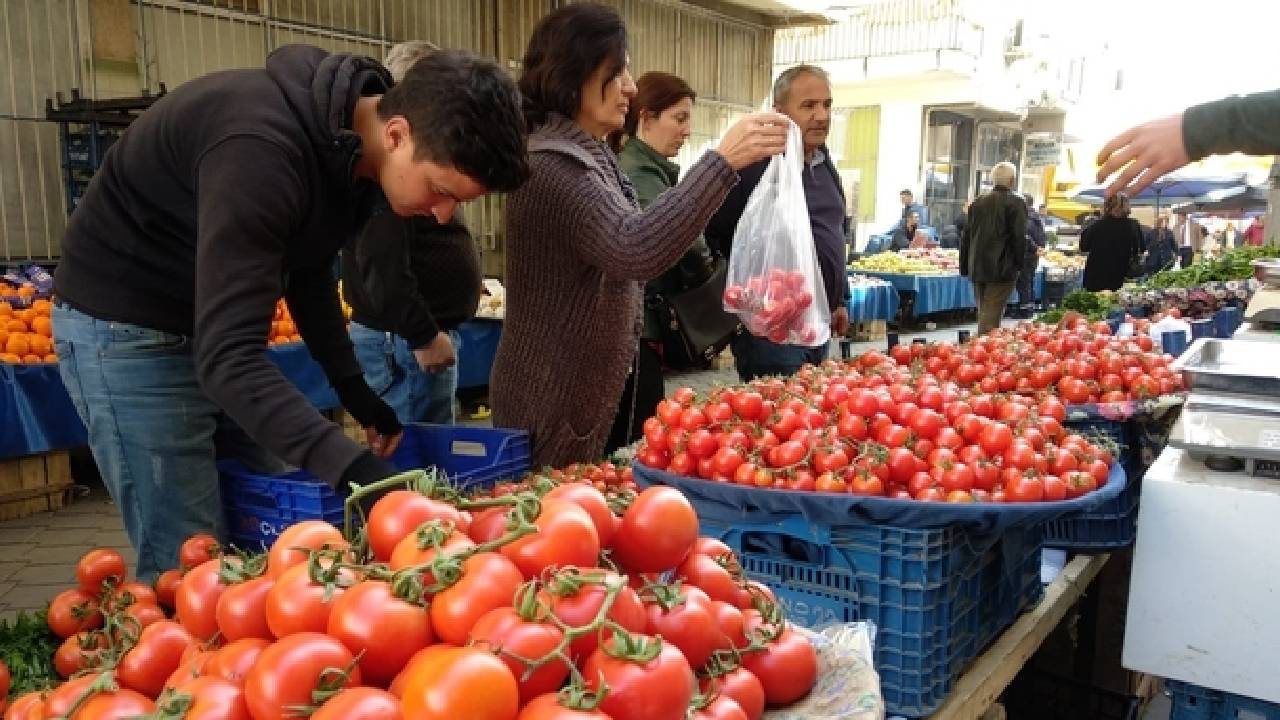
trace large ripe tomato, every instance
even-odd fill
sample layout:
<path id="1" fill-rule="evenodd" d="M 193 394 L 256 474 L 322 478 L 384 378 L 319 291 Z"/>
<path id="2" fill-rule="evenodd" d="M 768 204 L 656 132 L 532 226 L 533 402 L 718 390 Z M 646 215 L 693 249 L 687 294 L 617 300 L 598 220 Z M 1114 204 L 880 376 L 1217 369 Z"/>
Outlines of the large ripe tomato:
<path id="1" fill-rule="evenodd" d="M 221 547 L 216 538 L 206 533 L 196 533 L 183 542 L 179 549 L 179 568 L 181 572 L 185 572 L 221 555 Z"/>
<path id="2" fill-rule="evenodd" d="M 195 638 L 180 624 L 168 620 L 155 623 L 143 630 L 136 645 L 124 656 L 116 669 L 116 676 L 122 686 L 135 690 L 149 697 L 158 696 L 166 681 L 181 663 L 184 652 L 197 642 Z"/>
<path id="3" fill-rule="evenodd" d="M 472 629 L 471 639 L 475 647 L 496 651 L 518 681 L 520 702 L 523 704 L 542 694 L 555 692 L 563 684 L 569 673 L 569 667 L 561 660 L 553 660 L 535 670 L 528 678 L 524 677 L 529 667 L 522 659 L 539 659 L 553 652 L 564 639 L 564 633 L 552 623 L 525 620 L 512 607 L 502 607 L 490 611 L 480 618 Z"/>
<path id="4" fill-rule="evenodd" d="M 443 643 L 436 643 L 417 652 L 406 664 L 389 686 L 389 692 L 398 698 L 402 698 L 406 682 L 418 668 L 424 665 L 435 655 L 458 647 Z"/>
<path id="5" fill-rule="evenodd" d="M 334 603 L 356 580 L 355 573 L 348 569 L 340 569 L 329 588 L 311 578 L 309 562 L 290 568 L 276 579 L 266 595 L 265 604 L 266 623 L 274 637 L 279 638 L 302 632 L 322 633 L 326 631 Z M 319 563 L 325 573 L 333 565 L 331 560 L 321 559 Z"/>
<path id="6" fill-rule="evenodd" d="M 423 605 L 412 604 L 394 595 L 390 583 L 366 580 L 349 588 L 333 602 L 327 624 L 327 633 L 341 641 L 354 654 L 360 656 L 360 666 L 365 682 L 380 687 L 388 685 L 413 655 L 434 641 L 427 609 Z"/>
<path id="7" fill-rule="evenodd" d="M 170 610 L 174 608 L 176 592 L 183 576 L 181 571 L 173 569 L 163 572 L 156 580 L 154 588 L 158 604 Z"/>
<path id="8" fill-rule="evenodd" d="M 107 600 L 108 607 L 116 609 L 127 608 L 137 603 L 143 603 L 158 604 L 158 597 L 151 585 L 135 581 L 127 581 L 118 584 Z"/>
<path id="9" fill-rule="evenodd" d="M 401 720 L 404 716 L 400 700 L 386 691 L 369 687 L 360 687 L 343 690 L 329 699 L 314 713 L 310 716 L 310 720 Z"/>
<path id="10" fill-rule="evenodd" d="M 221 596 L 228 587 L 221 582 L 220 575 L 221 559 L 211 559 L 187 572 L 178 588 L 175 600 L 177 620 L 198 640 L 208 641 L 219 631 L 216 615 L 216 607 Z"/>
<path id="11" fill-rule="evenodd" d="M 724 601 L 736 605 L 740 603 L 744 591 L 721 561 L 702 553 L 693 552 L 678 567 L 675 572 L 675 577 L 684 579 L 689 583 L 705 592 L 710 599 Z M 732 559 L 732 554 L 726 546 L 725 552 L 718 557 L 727 555 Z"/>
<path id="12" fill-rule="evenodd" d="M 601 547 L 609 547 L 620 519 L 613 514 L 603 493 L 593 487 L 580 484 L 573 483 L 556 486 L 545 497 L 549 499 L 564 500 L 577 504 L 589 513 L 595 526 Z"/>
<path id="13" fill-rule="evenodd" d="M 375 503 L 370 511 L 366 527 L 368 534 L 369 546 L 377 560 L 384 562 L 388 561 L 397 544 L 424 523 L 433 520 L 439 520 L 451 523 L 458 530 L 464 533 L 468 530 L 471 520 L 470 514 L 459 510 L 454 506 L 408 490 L 398 490 L 386 494 Z"/>
<path id="14" fill-rule="evenodd" d="M 744 614 L 737 604 L 713 600 L 710 605 L 722 636 L 727 639 L 730 645 L 734 647 L 744 647 L 747 643 L 744 631 Z"/>
<path id="15" fill-rule="evenodd" d="M 78 700 L 102 677 L 102 673 L 92 672 L 72 679 L 52 689 L 44 699 L 44 717 L 51 718 L 66 718 Z"/>
<path id="16" fill-rule="evenodd" d="M 445 554 L 474 547 L 477 542 L 460 530 L 450 530 L 447 525 L 429 524 L 421 527 L 403 538 L 394 548 L 390 556 L 389 567 L 393 570 L 402 570 L 409 567 L 428 564 L 441 552 Z M 424 581 L 428 584 L 434 581 L 429 573 L 424 573 Z M 490 540 L 500 536 L 503 531 L 499 524 L 494 535 Z M 472 524 L 472 531 L 476 530 L 480 523 Z M 502 525 L 506 523 L 505 514 L 501 518 Z"/>
<path id="17" fill-rule="evenodd" d="M 246 638 L 232 642 L 213 652 L 204 664 L 201 675 L 221 678 L 237 685 L 243 685 L 247 676 L 261 654 L 273 642 L 259 638 Z"/>
<path id="18" fill-rule="evenodd" d="M 205 674 L 205 669 L 214 654 L 211 650 L 201 649 L 197 646 L 192 646 L 184 655 L 178 667 L 165 681 L 164 688 L 168 690 L 179 687 Z"/>
<path id="19" fill-rule="evenodd" d="M 564 707 L 561 703 L 559 693 L 549 693 L 535 698 L 523 706 L 516 720 L 612 720 L 609 716 L 598 710 L 581 710 Z"/>
<path id="20" fill-rule="evenodd" d="M 692 668 L 701 669 L 715 651 L 729 649 L 730 642 L 720 630 L 717 618 L 707 594 L 696 587 L 686 586 L 679 590 L 684 599 L 666 611 L 657 603 L 650 603 L 646 605 L 647 621 L 645 632 L 650 635 L 658 636 L 681 651 Z"/>
<path id="21" fill-rule="evenodd" d="M 275 639 L 267 623 L 266 610 L 267 597 L 275 582 L 270 577 L 258 577 L 227 587 L 217 602 L 215 612 L 216 622 L 226 642 L 249 638 Z"/>
<path id="22" fill-rule="evenodd" d="M 541 574 L 545 569 L 571 566 L 584 567 L 597 564 L 601 546 L 592 516 L 578 504 L 566 500 L 544 499 L 541 503 L 541 510 L 534 524 L 538 529 L 535 533 L 522 537 L 502 547 L 502 554 L 513 561 L 526 578 L 531 579 Z"/>
<path id="23" fill-rule="evenodd" d="M 102 627 L 104 619 L 98 608 L 98 600 L 79 588 L 61 591 L 51 602 L 47 611 L 47 622 L 51 631 L 60 638 L 66 639 L 80 632 L 96 629 Z"/>
<path id="24" fill-rule="evenodd" d="M 505 531 L 510 508 L 505 506 L 486 508 L 475 515 L 467 534 L 476 543 L 481 543 L 493 540 L 501 536 Z"/>
<path id="25" fill-rule="evenodd" d="M 604 585 L 593 583 L 583 583 L 576 591 L 554 596 L 544 589 L 539 595 L 539 600 L 549 605 L 555 617 L 570 627 L 584 627 L 596 618 L 608 594 Z M 606 617 L 630 632 L 643 632 L 647 622 L 647 615 L 643 604 L 634 590 L 628 586 L 625 579 L 613 572 L 596 569 L 587 569 L 583 574 L 601 577 L 606 584 L 622 586 Z M 570 655 L 575 661 L 583 659 L 595 651 L 599 643 L 599 634 L 588 633 L 575 639 L 570 647 Z"/>
<path id="26" fill-rule="evenodd" d="M 492 609 L 511 605 L 515 594 L 524 580 L 520 570 L 511 560 L 498 553 L 487 552 L 474 555 L 463 561 L 461 576 L 457 583 L 437 593 L 431 601 L 429 611 L 432 628 L 442 641 L 455 645 L 464 645 L 477 620 Z"/>
<path id="27" fill-rule="evenodd" d="M 80 632 L 73 636 L 66 638 L 55 653 L 54 658 L 55 669 L 61 677 L 67 678 L 99 661 L 99 651 L 106 648 L 108 644 L 105 634 L 100 632 Z M 3 669 L 0 677 L 7 685 L 9 678 L 8 669 L 0 662 Z M 5 692 L 1 697 L 8 694 Z"/>
<path id="28" fill-rule="evenodd" d="M 451 648 L 430 655 L 415 667 L 403 684 L 402 706 L 406 718 L 417 720 L 515 720 L 519 709 L 519 694 L 516 680 L 505 663 L 491 652 L 475 648 Z"/>
<path id="29" fill-rule="evenodd" d="M 698 536 L 698 517 L 691 504 L 679 490 L 662 486 L 653 486 L 641 492 L 626 511 L 613 540 L 613 558 L 624 568 L 638 572 L 663 572 L 677 567 L 691 551 Z"/>
<path id="30" fill-rule="evenodd" d="M 4 713 L 4 720 L 44 720 L 45 716 L 44 709 L 45 702 L 41 692 L 35 691 L 30 691 L 16 698 Z"/>
<path id="31" fill-rule="evenodd" d="M 339 640 L 318 633 L 298 633 L 281 639 L 262 651 L 245 680 L 245 699 L 254 720 L 287 720 L 297 717 L 299 709 L 312 706 L 313 693 L 316 689 L 360 686 L 361 678 L 359 668 L 353 666 L 353 655 Z M 344 683 L 331 675 L 330 669 L 343 669 L 352 668 Z"/>
<path id="32" fill-rule="evenodd" d="M 810 642 L 790 627 L 785 627 L 781 634 L 762 651 L 750 653 L 743 657 L 743 666 L 758 678 L 764 690 L 767 703 L 773 706 L 789 705 L 804 697 L 812 688 L 816 681 L 817 671 L 816 651 Z M 758 612 L 749 611 L 745 614 L 747 630 L 749 634 L 761 627 L 763 623 Z"/>
<path id="33" fill-rule="evenodd" d="M 583 668 L 583 675 L 589 689 L 598 690 L 602 683 L 609 689 L 599 708 L 614 720 L 683 720 L 695 692 L 695 679 L 691 667 L 681 652 L 672 645 L 656 638 L 642 635 L 634 637 L 634 641 L 647 644 L 658 643 L 662 646 L 655 658 L 643 663 L 611 656 L 610 652 L 618 646 L 616 637 L 611 637 L 588 658 Z"/>
<path id="34" fill-rule="evenodd" d="M 327 545 L 332 548 L 345 548 L 349 545 L 338 529 L 329 523 L 319 520 L 306 520 L 290 526 L 281 532 L 269 551 L 267 575 L 276 580 L 293 566 L 305 563 L 308 559 L 310 550 L 319 550 Z"/>
<path id="35" fill-rule="evenodd" d="M 1005 492 L 1009 502 L 1039 502 L 1044 500 L 1045 487 L 1042 480 L 1034 474 L 1020 473 L 1010 481 L 1005 482 Z"/>
<path id="36" fill-rule="evenodd" d="M 155 710 L 154 702 L 144 695 L 129 689 L 122 689 L 115 691 L 97 693 L 81 704 L 69 720 L 115 720 L 145 715 Z"/>
<path id="37" fill-rule="evenodd" d="M 749 720 L 745 712 L 737 702 L 729 697 L 722 695 L 716 697 L 706 706 L 691 713 L 690 720 Z"/>
<path id="38" fill-rule="evenodd" d="M 116 584 L 122 583 L 126 575 L 126 566 L 123 556 L 114 549 L 106 548 L 96 548 L 85 553 L 78 562 L 75 569 L 76 576 L 79 588 L 86 593 L 96 596 L 101 589 L 103 583 L 109 580 Z"/>
<path id="39" fill-rule="evenodd" d="M 759 679 L 747 669 L 739 667 L 714 679 L 714 686 L 721 695 L 733 699 L 744 712 L 749 720 L 760 720 L 763 716 L 766 705 L 765 691 Z M 712 679 L 703 679 L 702 692 L 708 692 L 712 686 Z"/>
<path id="40" fill-rule="evenodd" d="M 219 677 L 209 676 L 202 676 L 189 681 L 178 688 L 178 696 L 188 696 L 189 705 L 184 712 L 178 712 L 176 702 L 173 706 L 174 712 L 173 717 L 180 717 L 184 720 L 252 720 L 245 700 L 244 691 L 241 685 Z M 163 710 L 166 704 L 163 697 L 160 705 Z"/>

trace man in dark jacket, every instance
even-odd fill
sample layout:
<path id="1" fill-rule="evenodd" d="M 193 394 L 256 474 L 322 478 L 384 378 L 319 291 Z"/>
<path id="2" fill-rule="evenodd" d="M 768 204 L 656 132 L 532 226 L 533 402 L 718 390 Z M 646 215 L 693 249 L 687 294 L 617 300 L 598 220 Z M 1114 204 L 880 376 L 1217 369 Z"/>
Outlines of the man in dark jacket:
<path id="1" fill-rule="evenodd" d="M 343 292 L 352 310 L 351 339 L 366 382 L 392 407 L 401 423 L 452 424 L 455 420 L 454 405 L 458 376 L 456 360 L 460 339 L 455 328 L 474 317 L 479 302 L 482 280 L 478 247 L 457 212 L 446 224 L 431 217 L 400 218 L 384 206 L 375 211 L 361 234 L 350 241 L 342 251 Z M 415 41 L 396 44 L 383 61 L 394 82 L 401 82 L 414 63 L 438 50 L 433 44 Z"/>
<path id="2" fill-rule="evenodd" d="M 1017 171 L 1011 163 L 1001 162 L 992 169 L 993 190 L 976 199 L 971 206 L 966 227 L 960 241 L 959 265 L 961 274 L 967 276 L 973 284 L 976 298 L 978 322 L 977 333 L 982 335 L 999 326 L 1007 303 L 1019 275 L 1026 249 L 1027 206 L 1022 198 L 1011 191 Z"/>
<path id="3" fill-rule="evenodd" d="M 845 197 L 840 179 L 825 145 L 830 126 L 832 98 L 830 83 L 825 71 L 815 66 L 799 65 L 784 71 L 775 82 L 773 92 L 775 109 L 791 118 L 801 128 L 805 152 L 803 178 L 811 226 L 827 302 L 832 314 L 832 334 L 839 337 L 849 330 L 847 303 L 850 293 L 847 277 L 847 243 L 849 219 L 845 212 Z M 777 344 L 742 330 L 735 339 L 732 348 L 739 376 L 745 382 L 758 376 L 793 373 L 804 364 L 820 362 L 827 357 L 828 346 L 814 348 Z M 748 199 L 759 182 L 769 161 L 763 161 L 739 171 L 740 179 L 709 223 L 705 235 L 712 250 L 727 258 L 731 252 L 733 237 Z"/>
<path id="4" fill-rule="evenodd" d="M 489 61 L 459 53 L 440 53 L 418 64 L 394 89 L 386 69 L 370 59 L 289 45 L 269 54 L 264 68 L 224 71 L 189 81 L 156 102 L 115 142 L 68 224 L 54 286 L 59 302 L 53 314 L 60 371 L 87 429 L 92 450 L 138 555 L 137 575 L 145 578 L 176 564 L 179 544 L 195 531 L 225 532 L 215 455 L 218 428 L 235 426 L 283 460 L 312 472 L 337 490 L 381 479 L 395 471 L 383 458 L 398 442 L 401 426 L 394 413 L 364 382 L 344 325 L 333 269 L 338 249 L 361 227 L 379 190 L 397 215 L 432 215 L 447 222 L 458 202 L 517 187 L 528 174 L 518 93 L 506 72 Z M 319 361 L 344 407 L 366 428 L 373 451 L 346 438 L 339 427 L 323 419 L 266 356 L 267 336 L 276 302 L 283 294 L 311 354 Z"/>

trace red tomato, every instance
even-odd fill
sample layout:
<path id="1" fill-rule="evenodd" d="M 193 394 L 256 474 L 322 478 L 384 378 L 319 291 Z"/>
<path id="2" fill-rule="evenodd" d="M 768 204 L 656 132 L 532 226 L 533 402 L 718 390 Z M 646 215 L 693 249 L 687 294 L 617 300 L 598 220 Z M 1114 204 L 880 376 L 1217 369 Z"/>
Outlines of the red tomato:
<path id="1" fill-rule="evenodd" d="M 685 599 L 667 610 L 655 603 L 649 603 L 646 608 L 648 618 L 645 633 L 659 637 L 673 645 L 682 652 L 691 667 L 702 668 L 716 650 L 729 650 L 729 640 L 721 634 L 714 609 L 706 593 L 696 587 L 681 587 L 680 594 Z"/>
<path id="2" fill-rule="evenodd" d="M 570 566 L 587 567 L 597 564 L 601 546 L 592 516 L 578 504 L 567 500 L 542 499 L 541 511 L 534 523 L 538 531 L 501 547 L 501 553 L 513 561 L 526 578 L 533 579 L 546 569 Z"/>
<path id="3" fill-rule="evenodd" d="M 156 580 L 154 588 L 158 604 L 170 610 L 174 609 L 176 592 L 183 576 L 181 571 L 173 569 L 163 572 Z"/>
<path id="4" fill-rule="evenodd" d="M 47 613 L 47 623 L 54 634 L 63 639 L 68 638 L 80 632 L 97 629 L 103 626 L 103 617 L 98 608 L 98 601 L 90 594 L 77 588 L 61 591 L 50 603 Z"/>
<path id="5" fill-rule="evenodd" d="M 765 691 L 759 679 L 747 669 L 739 667 L 714 679 L 714 688 L 723 696 L 734 700 L 749 720 L 760 720 L 763 716 L 766 705 Z M 704 693 L 712 689 L 712 679 L 703 678 L 701 688 Z"/>
<path id="6" fill-rule="evenodd" d="M 277 577 L 267 593 L 264 606 L 266 623 L 274 637 L 283 638 L 289 635 L 302 632 L 321 633 L 326 631 L 333 606 L 350 585 L 357 581 L 352 570 L 342 569 L 336 575 L 331 588 L 316 582 L 311 577 L 309 563 L 304 563 L 290 568 Z M 327 572 L 332 565 L 332 560 L 320 559 L 321 572 Z"/>
<path id="7" fill-rule="evenodd" d="M 188 538 L 179 548 L 179 571 L 185 572 L 221 555 L 221 547 L 216 538 L 206 533 L 198 533 Z"/>
<path id="8" fill-rule="evenodd" d="M 486 552 L 471 556 L 462 562 L 460 579 L 453 585 L 437 593 L 431 601 L 429 611 L 432 628 L 441 640 L 454 645 L 464 644 L 477 620 L 492 609 L 511 605 L 515 594 L 524 580 L 519 568 L 510 560 L 498 553 Z"/>
<path id="9" fill-rule="evenodd" d="M 1055 475 L 1050 475 L 1043 478 L 1043 499 L 1048 502 L 1054 502 L 1064 500 L 1067 496 L 1067 487 L 1061 478 Z"/>
<path id="10" fill-rule="evenodd" d="M 188 704 L 184 712 L 176 697 L 167 703 L 162 695 L 160 706 L 162 711 L 167 709 L 171 716 L 180 717 L 184 720 L 252 720 L 245 702 L 243 689 L 240 685 L 218 677 L 200 677 L 188 681 L 179 687 L 179 695 L 189 697 Z"/>
<path id="11" fill-rule="evenodd" d="M 390 569 L 398 571 L 432 562 L 440 553 L 447 554 L 474 547 L 476 543 L 466 534 L 457 530 L 450 530 L 448 524 L 425 524 L 403 539 L 396 545 L 391 554 L 389 564 Z M 490 521 L 493 516 L 483 515 L 470 527 L 472 532 L 492 533 L 492 537 L 486 537 L 482 542 L 495 539 L 505 534 L 505 524 L 507 520 L 507 508 L 502 508 L 494 521 Z M 434 581 L 429 572 L 424 572 L 424 583 L 429 584 Z"/>
<path id="12" fill-rule="evenodd" d="M 323 682 L 345 687 L 359 686 L 361 681 L 360 669 L 353 666 L 353 655 L 340 641 L 319 633 L 302 632 L 285 637 L 263 650 L 246 677 L 244 688 L 246 704 L 255 720 L 286 720 L 296 717 L 299 709 L 313 706 L 313 693 Z M 343 669 L 352 668 L 345 682 L 339 683 L 327 672 L 333 668 Z"/>
<path id="13" fill-rule="evenodd" d="M 136 645 L 124 656 L 116 669 L 116 675 L 121 685 L 150 697 L 158 696 L 166 681 L 181 663 L 184 652 L 197 643 L 195 639 L 181 624 L 167 620 L 152 624 L 143 630 Z"/>
<path id="14" fill-rule="evenodd" d="M 1044 498 L 1044 485 L 1041 478 L 1020 473 L 1012 482 L 1006 481 L 1005 490 L 1009 502 L 1041 502 Z"/>
<path id="15" fill-rule="evenodd" d="M 200 674 L 204 676 L 220 678 L 238 685 L 243 685 L 248 674 L 256 663 L 263 650 L 272 644 L 271 641 L 259 638 L 247 638 L 231 642 L 213 652 L 204 665 Z"/>
<path id="16" fill-rule="evenodd" d="M 600 546 L 608 548 L 620 519 L 613 514 L 603 493 L 592 487 L 579 484 L 566 484 L 555 487 L 545 497 L 549 499 L 563 500 L 577 504 L 589 513 L 596 530 Z"/>
<path id="17" fill-rule="evenodd" d="M 201 649 L 199 645 L 193 645 L 184 654 L 178 667 L 165 681 L 164 688 L 168 690 L 179 687 L 205 674 L 205 670 L 214 653 L 209 650 Z"/>
<path id="18" fill-rule="evenodd" d="M 401 540 L 412 533 L 422 524 L 434 520 L 451 523 L 455 529 L 466 534 L 471 522 L 470 515 L 449 504 L 409 490 L 396 490 L 385 495 L 376 502 L 370 510 L 366 526 L 370 549 L 377 560 L 384 562 L 390 560 L 392 551 Z"/>
<path id="19" fill-rule="evenodd" d="M 85 553 L 77 563 L 75 571 L 78 584 L 81 590 L 91 595 L 97 595 L 105 581 L 109 580 L 116 584 L 122 583 L 126 575 L 126 568 L 123 556 L 118 552 L 109 548 L 96 548 Z"/>
<path id="20" fill-rule="evenodd" d="M 257 577 L 238 584 L 228 586 L 218 599 L 215 610 L 215 619 L 225 641 L 232 641 L 249 638 L 275 639 L 268 625 L 266 614 L 266 603 L 268 595 L 274 584 L 270 577 Z"/>
<path id="21" fill-rule="evenodd" d="M 53 656 L 54 666 L 60 677 L 67 678 L 98 662 L 99 651 L 108 647 L 107 639 L 104 634 L 96 632 L 81 632 L 65 639 Z M 7 685 L 9 680 L 9 669 L 0 660 L 0 680 L 5 681 L 1 684 Z"/>
<path id="22" fill-rule="evenodd" d="M 386 691 L 369 687 L 347 688 L 327 700 L 315 713 L 310 716 L 310 720 L 402 720 L 404 716 L 400 700 Z"/>
<path id="23" fill-rule="evenodd" d="M 45 702 L 40 691 L 30 691 L 16 698 L 4 713 L 4 720 L 44 720 L 45 716 L 44 708 Z"/>
<path id="24" fill-rule="evenodd" d="M 588 625 L 598 614 L 608 593 L 604 585 L 593 583 L 581 583 L 580 587 L 563 595 L 553 595 L 544 590 L 538 598 L 550 606 L 555 617 L 570 627 L 580 627 Z M 600 570 L 584 570 L 583 573 L 603 578 L 605 584 L 623 585 L 606 617 L 630 632 L 642 633 L 647 623 L 647 615 L 643 604 L 634 590 L 626 585 L 625 579 L 613 572 Z M 597 648 L 599 639 L 597 634 L 588 633 L 575 639 L 570 648 L 570 654 L 575 660 L 587 657 Z M 565 590 L 573 590 L 573 582 Z"/>
<path id="25" fill-rule="evenodd" d="M 731 698 L 721 695 L 716 697 L 709 704 L 702 708 L 693 711 L 689 717 L 693 720 L 749 720 L 745 712 L 737 702 Z"/>
<path id="26" fill-rule="evenodd" d="M 92 672 L 74 678 L 55 687 L 48 693 L 44 700 L 43 714 L 40 718 L 65 718 L 69 716 L 74 705 L 103 675 L 98 672 Z"/>
<path id="27" fill-rule="evenodd" d="M 71 717 L 71 720 L 114 720 L 118 718 L 128 718 L 148 714 L 155 710 L 154 702 L 148 697 L 129 689 L 121 689 L 116 691 L 96 693 L 81 705 Z"/>
<path id="28" fill-rule="evenodd" d="M 216 618 L 216 609 L 218 601 L 227 588 L 220 580 L 221 559 L 211 559 L 187 572 L 178 588 L 176 596 L 176 618 L 197 640 L 206 641 L 214 637 L 219 630 Z"/>
<path id="29" fill-rule="evenodd" d="M 471 631 L 471 639 L 474 646 L 495 651 L 517 679 L 521 705 L 545 693 L 554 693 L 568 677 L 570 668 L 562 660 L 552 660 L 538 668 L 526 679 L 525 674 L 529 667 L 523 660 L 541 658 L 554 651 L 564 639 L 564 633 L 552 623 L 524 620 L 511 606 L 493 609 L 480 618 Z"/>
<path id="30" fill-rule="evenodd" d="M 406 717 L 415 720 L 515 720 L 519 710 L 519 699 L 516 679 L 503 661 L 490 652 L 475 648 L 452 648 L 427 656 L 404 681 L 402 706 Z"/>
<path id="31" fill-rule="evenodd" d="M 1012 443 L 1013 435 L 1009 426 L 999 422 L 989 424 L 982 431 L 978 442 L 982 448 L 989 456 L 994 457 L 1004 453 Z"/>
<path id="32" fill-rule="evenodd" d="M 641 491 L 624 514 L 613 541 L 613 559 L 626 569 L 638 572 L 662 572 L 675 568 L 687 557 L 698 537 L 698 519 L 693 507 L 680 491 L 670 487 L 654 486 Z"/>
<path id="33" fill-rule="evenodd" d="M 339 640 L 354 654 L 360 657 L 359 664 L 365 682 L 377 686 L 387 686 L 415 653 L 434 641 L 427 608 L 393 596 L 391 585 L 385 582 L 367 580 L 350 587 L 333 601 L 327 623 L 327 634 Z"/>
<path id="34" fill-rule="evenodd" d="M 522 708 L 517 720 L 612 720 L 609 716 L 598 710 L 579 710 L 564 707 L 561 703 L 559 693 L 550 693 L 538 697 L 529 702 Z"/>
<path id="35" fill-rule="evenodd" d="M 684 656 L 675 647 L 656 638 L 641 635 L 635 637 L 635 642 L 662 645 L 657 656 L 647 662 L 641 663 L 615 657 L 609 654 L 617 645 L 617 638 L 610 638 L 588 658 L 583 668 L 583 675 L 588 687 L 597 691 L 602 682 L 609 690 L 599 708 L 614 720 L 684 720 L 695 691 L 693 671 Z"/>
<path id="36" fill-rule="evenodd" d="M 676 569 L 676 578 L 683 578 L 689 583 L 705 592 L 710 600 L 719 600 L 736 604 L 741 600 L 742 589 L 725 566 L 717 560 L 705 554 L 694 552 Z M 721 556 L 727 555 L 732 556 L 732 552 L 726 546 Z"/>
<path id="37" fill-rule="evenodd" d="M 332 548 L 346 548 L 348 543 L 337 528 L 326 522 L 318 520 L 306 520 L 290 526 L 281 533 L 272 545 L 268 555 L 268 576 L 276 580 L 294 565 L 305 564 L 309 556 L 308 550 L 323 549 L 326 545 Z"/>
<path id="38" fill-rule="evenodd" d="M 733 647 L 741 647 L 746 645 L 747 641 L 744 632 L 744 613 L 736 604 L 713 600 L 710 605 L 721 634 Z"/>

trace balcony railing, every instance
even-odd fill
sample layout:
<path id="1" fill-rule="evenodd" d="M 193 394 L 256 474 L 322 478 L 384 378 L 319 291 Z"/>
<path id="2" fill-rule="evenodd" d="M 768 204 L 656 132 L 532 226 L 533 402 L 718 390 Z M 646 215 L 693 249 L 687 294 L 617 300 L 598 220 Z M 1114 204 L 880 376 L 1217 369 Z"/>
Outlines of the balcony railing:
<path id="1" fill-rule="evenodd" d="M 826 62 L 952 51 L 977 59 L 983 54 L 984 28 L 966 17 L 952 2 L 933 0 L 887 0 L 879 3 L 858 6 L 853 16 L 832 25 L 781 30 L 775 36 L 774 62 L 781 65 L 809 62 Z"/>

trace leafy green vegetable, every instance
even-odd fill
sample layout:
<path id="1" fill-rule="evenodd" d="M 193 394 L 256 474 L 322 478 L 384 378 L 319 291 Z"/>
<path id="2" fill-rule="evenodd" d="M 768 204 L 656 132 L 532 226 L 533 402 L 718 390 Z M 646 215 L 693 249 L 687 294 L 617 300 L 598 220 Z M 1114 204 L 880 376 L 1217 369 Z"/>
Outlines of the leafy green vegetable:
<path id="1" fill-rule="evenodd" d="M 0 657 L 8 667 L 12 677 L 10 697 L 16 697 L 29 691 L 46 689 L 60 682 L 53 663 L 54 655 L 61 642 L 48 628 L 44 610 L 36 613 L 20 613 L 11 624 L 7 621 L 0 621 Z"/>
<path id="2" fill-rule="evenodd" d="M 1203 259 L 1187 267 L 1177 270 L 1168 270 L 1153 274 L 1142 287 L 1160 290 L 1170 288 L 1192 288 L 1208 282 L 1248 279 L 1253 276 L 1252 260 L 1274 256 L 1278 253 L 1274 247 L 1258 246 L 1247 246 L 1226 251 L 1221 257 L 1214 259 Z"/>

